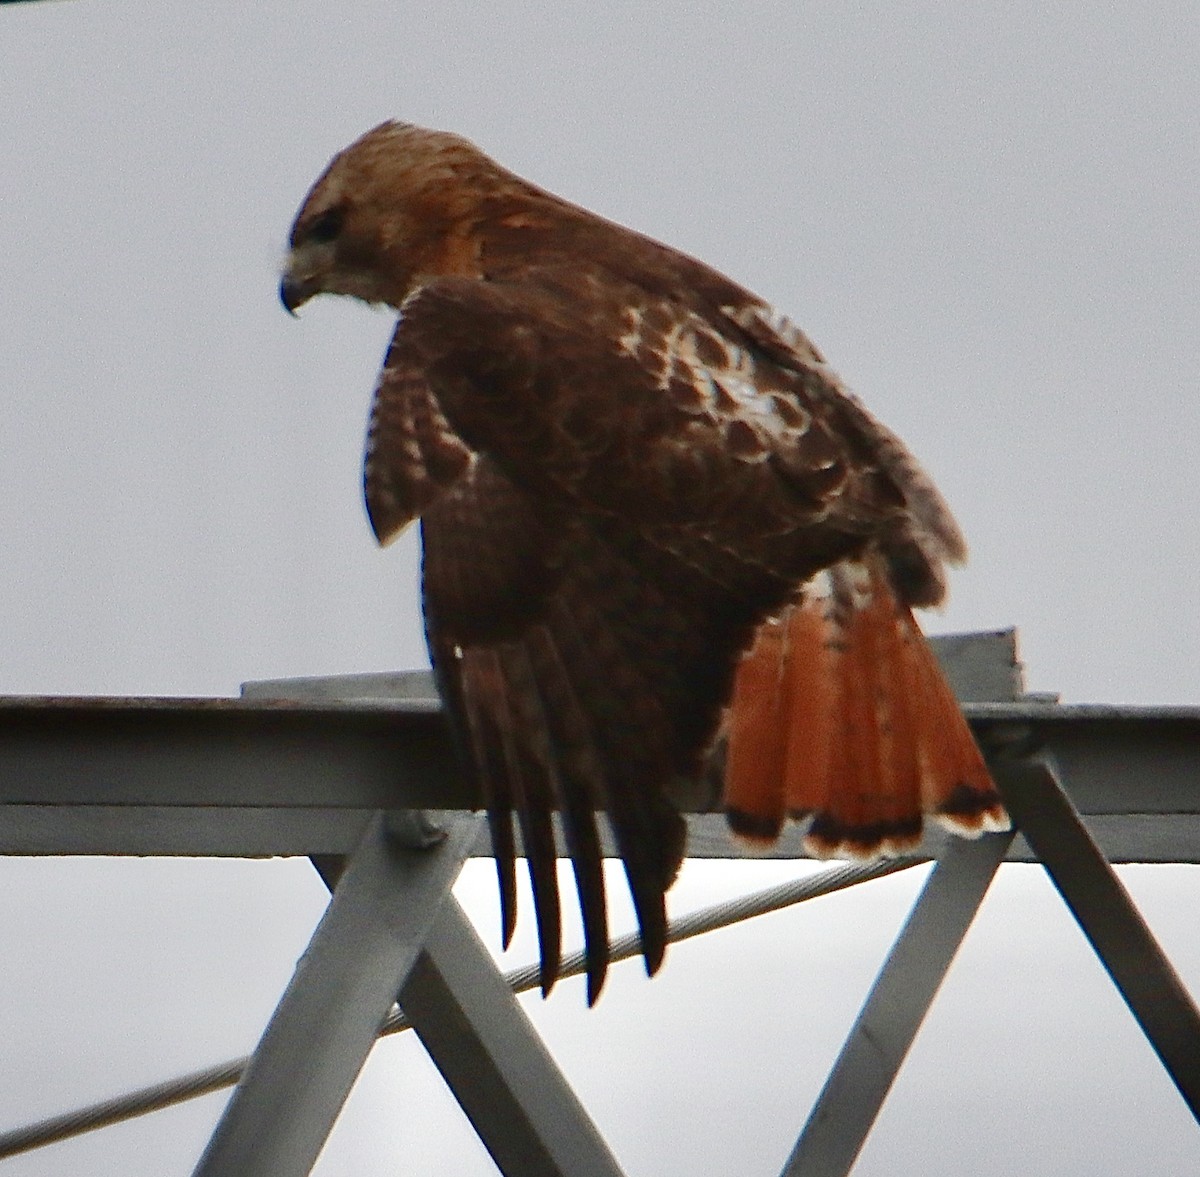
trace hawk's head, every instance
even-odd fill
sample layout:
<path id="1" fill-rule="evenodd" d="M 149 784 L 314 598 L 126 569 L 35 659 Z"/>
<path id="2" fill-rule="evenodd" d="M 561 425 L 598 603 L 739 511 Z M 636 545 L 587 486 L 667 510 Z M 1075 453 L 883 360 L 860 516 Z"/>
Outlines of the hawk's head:
<path id="1" fill-rule="evenodd" d="M 374 128 L 334 157 L 303 202 L 290 234 L 290 250 L 280 284 L 281 302 L 291 312 L 318 293 L 340 294 L 399 307 L 411 290 L 429 276 L 479 274 L 477 227 L 487 198 L 509 186 L 514 179 L 463 137 L 388 121 Z"/>

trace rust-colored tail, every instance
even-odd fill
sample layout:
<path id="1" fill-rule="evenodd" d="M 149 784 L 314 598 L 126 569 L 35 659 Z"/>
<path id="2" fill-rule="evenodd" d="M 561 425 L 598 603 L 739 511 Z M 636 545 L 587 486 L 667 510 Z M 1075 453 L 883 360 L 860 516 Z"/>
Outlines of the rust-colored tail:
<path id="1" fill-rule="evenodd" d="M 726 810 L 734 832 L 753 841 L 774 841 L 786 816 L 813 818 L 805 838 L 808 850 L 818 856 L 896 854 L 920 842 L 925 814 L 967 837 L 1009 827 L 1007 814 L 955 698 L 909 608 L 895 597 L 882 560 L 871 557 L 860 563 L 841 563 L 809 584 L 803 600 L 760 628 L 753 646 L 739 666 L 727 721 Z"/>

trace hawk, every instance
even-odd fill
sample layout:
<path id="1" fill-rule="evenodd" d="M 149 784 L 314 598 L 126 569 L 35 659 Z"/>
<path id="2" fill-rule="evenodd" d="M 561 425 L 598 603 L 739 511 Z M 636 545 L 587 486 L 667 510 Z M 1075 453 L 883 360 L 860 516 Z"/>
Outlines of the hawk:
<path id="1" fill-rule="evenodd" d="M 894 853 L 920 840 L 924 814 L 967 836 L 1008 826 L 1000 799 L 961 713 L 910 610 L 943 600 L 946 565 L 964 560 L 965 542 L 940 494 L 901 441 L 850 393 L 806 336 L 759 298 L 703 263 L 554 196 L 502 168 L 461 136 L 385 121 L 335 156 L 306 197 L 294 222 L 279 296 L 289 312 L 322 292 L 388 305 L 400 314 L 375 392 L 365 448 L 365 499 L 380 544 L 420 519 L 424 621 L 435 679 L 464 758 L 485 799 L 499 880 L 504 944 L 515 929 L 517 832 L 531 879 L 545 993 L 558 978 L 561 950 L 555 812 L 572 862 L 584 929 L 589 1004 L 598 997 L 609 960 L 599 812 L 605 816 L 627 875 L 649 974 L 661 965 L 667 936 L 665 897 L 685 853 L 685 823 L 670 799 L 673 784 L 723 771 L 725 809 L 735 834 L 770 842 L 788 816 L 808 819 L 807 846 L 817 855 Z"/>

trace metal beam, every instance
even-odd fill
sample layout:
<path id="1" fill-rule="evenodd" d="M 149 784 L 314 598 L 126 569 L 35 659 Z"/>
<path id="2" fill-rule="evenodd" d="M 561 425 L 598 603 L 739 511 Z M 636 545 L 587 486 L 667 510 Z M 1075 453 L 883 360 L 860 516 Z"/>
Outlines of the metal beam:
<path id="1" fill-rule="evenodd" d="M 135 698 L 101 699 L 0 697 L 0 807 L 49 806 L 293 809 L 352 813 L 391 809 L 472 809 L 483 800 L 459 770 L 444 721 L 431 701 L 409 699 L 322 703 L 275 700 Z M 1200 765 L 1200 708 L 1137 708 L 1016 702 L 966 704 L 964 710 L 983 747 L 1005 742 L 1016 732 L 1053 755 L 1066 787 L 1085 814 L 1200 813 L 1196 781 Z"/>
<path id="2" fill-rule="evenodd" d="M 399 991 L 408 975 L 476 837 L 480 819 L 464 816 L 442 837 L 418 813 L 378 814 L 371 820 L 359 846 L 346 865 L 329 906 L 293 976 L 195 1172 L 196 1177 L 302 1177 L 310 1171 Z"/>
<path id="3" fill-rule="evenodd" d="M 954 840 L 934 868 L 873 985 L 783 1171 L 783 1177 L 844 1177 L 853 1165 L 961 943 L 1007 850 L 1012 833 L 985 836 L 976 841 Z"/>
<path id="4" fill-rule="evenodd" d="M 275 700 L 143 698 L 31 698 L 0 698 L 0 803 L 196 807 L 307 807 L 351 811 L 476 807 L 479 798 L 458 768 L 445 723 L 432 701 L 410 700 L 334 704 Z"/>
<path id="5" fill-rule="evenodd" d="M 245 856 L 349 853 L 378 809 L 472 809 L 481 801 L 457 769 L 445 725 L 432 700 L 417 698 L 331 703 L 310 700 L 0 699 L 0 854 L 188 854 Z M 1073 706 L 1021 703 L 967 705 L 965 709 L 985 747 L 1022 737 L 1054 758 L 1062 783 L 1111 861 L 1200 861 L 1200 709 Z M 729 839 L 718 816 L 693 820 L 692 856 L 736 857 L 745 852 Z M 803 852 L 796 829 L 787 829 L 772 855 L 797 857 Z M 1030 858 L 1019 840 L 1013 856 Z M 482 838 L 472 853 L 489 853 Z"/>
<path id="6" fill-rule="evenodd" d="M 253 858 L 351 853 L 358 843 L 373 811 L 317 808 L 54 805 L 48 806 L 0 805 L 0 855 L 108 855 Z M 1200 814 L 1137 813 L 1082 815 L 1086 828 L 1111 863 L 1200 863 Z M 806 857 L 799 827 L 786 827 L 777 843 L 767 848 L 749 847 L 731 838 L 723 813 L 687 814 L 689 859 L 793 859 Z M 1015 838 L 1006 861 L 1029 862 L 1038 861 L 1022 836 Z M 486 831 L 482 831 L 469 856 L 486 858 L 492 852 Z M 937 858 L 946 841 L 933 839 L 916 850 L 921 857 Z M 427 810 L 435 820 L 452 821 L 461 811 Z M 614 850 L 602 835 L 606 855 Z"/>

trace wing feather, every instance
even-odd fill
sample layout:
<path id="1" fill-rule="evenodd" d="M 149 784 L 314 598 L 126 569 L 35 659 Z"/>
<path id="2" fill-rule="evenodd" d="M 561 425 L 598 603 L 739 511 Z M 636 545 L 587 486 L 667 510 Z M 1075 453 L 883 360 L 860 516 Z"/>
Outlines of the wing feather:
<path id="1" fill-rule="evenodd" d="M 666 933 L 664 895 L 682 858 L 684 822 L 663 797 L 663 785 L 676 771 L 683 740 L 656 697 L 655 666 L 664 665 L 676 690 L 689 692 L 679 712 L 695 725 L 695 710 L 707 711 L 709 731 L 716 726 L 721 701 L 692 660 L 712 657 L 689 625 L 654 626 L 661 595 L 610 543 L 582 527 L 543 517 L 537 505 L 515 490 L 491 463 L 481 458 L 468 477 L 427 510 L 423 520 L 425 604 L 431 651 L 448 708 L 460 714 L 456 724 L 487 802 L 500 884 L 505 935 L 511 934 L 515 908 L 513 814 L 519 825 L 533 888 L 541 943 L 543 988 L 549 990 L 559 971 L 560 920 L 551 814 L 560 811 L 583 914 L 590 1000 L 598 996 L 608 964 L 608 942 L 601 848 L 595 812 L 605 810 L 625 866 L 652 970 L 661 961 Z"/>
<path id="2" fill-rule="evenodd" d="M 368 516 L 379 543 L 388 544 L 448 488 L 454 485 L 467 471 L 474 456 L 453 431 L 430 390 L 424 372 L 404 343 L 399 323 L 387 352 L 371 406 L 364 457 L 364 491 Z"/>
<path id="3" fill-rule="evenodd" d="M 467 658 L 495 659 L 499 673 L 498 694 L 491 702 L 501 727 L 508 778 L 512 786 L 533 897 L 540 948 L 540 983 L 544 995 L 549 993 L 559 975 L 561 959 L 561 911 L 557 873 L 557 849 L 552 818 L 560 796 L 547 729 L 538 692 L 522 643 L 506 642 L 490 649 L 472 649 Z"/>
<path id="4" fill-rule="evenodd" d="M 604 808 L 603 780 L 604 772 L 593 742 L 592 725 L 574 687 L 552 635 L 544 625 L 532 627 L 527 640 L 528 653 L 546 705 L 541 719 L 552 731 L 560 784 L 561 814 L 568 852 L 572 861 L 583 924 L 589 1005 L 596 1002 L 610 962 L 603 857 L 594 811 Z"/>
<path id="5" fill-rule="evenodd" d="M 685 833 L 683 820 L 666 799 L 662 789 L 673 773 L 667 750 L 669 734 L 655 701 L 653 690 L 600 615 L 582 613 L 558 599 L 549 621 L 566 663 L 586 669 L 575 677 L 575 686 L 588 713 L 593 716 L 594 744 L 604 764 L 605 809 L 621 856 L 642 937 L 642 952 L 650 975 L 660 966 L 666 946 L 665 894 L 676 875 L 683 856 Z"/>
<path id="6" fill-rule="evenodd" d="M 731 809 L 750 835 L 772 837 L 788 810 L 814 813 L 810 841 L 820 848 L 906 845 L 920 830 L 918 766 L 944 754 L 924 746 L 903 694 L 904 676 L 931 690 L 924 666 L 899 662 L 893 589 L 903 605 L 940 596 L 940 565 L 960 552 L 954 521 L 905 448 L 850 397 L 803 335 L 764 318 L 715 319 L 662 299 L 595 307 L 568 273 L 535 274 L 516 284 L 444 277 L 408 299 L 394 345 L 393 372 L 420 371 L 428 393 L 404 393 L 437 432 L 451 432 L 468 455 L 423 507 L 426 603 L 440 636 L 430 650 L 461 661 L 462 696 L 446 699 L 465 714 L 471 760 L 488 799 L 507 936 L 514 916 L 512 811 L 519 824 L 533 887 L 546 991 L 558 975 L 562 933 L 551 812 L 560 812 L 584 919 L 590 1002 L 601 991 L 608 959 L 603 873 L 594 810 L 604 810 L 625 868 L 649 973 L 660 965 L 667 938 L 665 895 L 683 858 L 685 825 L 665 794 L 672 780 L 700 776 L 732 695 Z M 738 664 L 764 622 L 791 608 L 782 654 Z M 828 568 L 832 630 L 809 608 L 793 608 L 803 584 Z M 882 555 L 891 585 L 859 585 L 862 559 Z M 994 816 L 985 782 L 971 779 L 982 800 L 959 824 L 986 824 Z M 779 721 L 782 743 L 753 745 Z M 822 647 L 810 666 L 797 656 L 813 640 Z M 948 819 L 971 805 L 937 804 Z M 769 796 L 753 793 L 770 776 Z"/>
<path id="7" fill-rule="evenodd" d="M 742 329 L 775 361 L 808 377 L 813 388 L 830 404 L 838 407 L 850 427 L 863 439 L 873 459 L 903 494 L 909 538 L 927 550 L 930 560 L 960 565 L 967 557 L 967 543 L 947 503 L 903 441 L 867 409 L 860 399 L 849 389 L 802 330 L 764 304 L 753 302 L 722 308 L 723 315 Z M 909 600 L 910 604 L 937 604 L 944 590 L 944 583 L 938 578 L 938 600 Z"/>
<path id="8" fill-rule="evenodd" d="M 517 800 L 514 794 L 497 703 L 492 702 L 499 690 L 486 664 L 478 659 L 470 659 L 443 649 L 442 643 L 431 643 L 431 654 L 439 680 L 444 683 L 451 676 L 446 664 L 454 665 L 455 695 L 443 694 L 450 712 L 461 716 L 466 733 L 470 759 L 483 792 L 498 879 L 503 947 L 508 948 L 515 930 L 517 913 L 517 898 L 515 864 L 516 848 L 513 824 Z"/>

